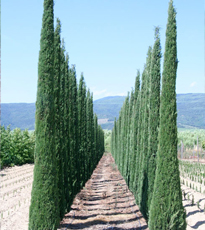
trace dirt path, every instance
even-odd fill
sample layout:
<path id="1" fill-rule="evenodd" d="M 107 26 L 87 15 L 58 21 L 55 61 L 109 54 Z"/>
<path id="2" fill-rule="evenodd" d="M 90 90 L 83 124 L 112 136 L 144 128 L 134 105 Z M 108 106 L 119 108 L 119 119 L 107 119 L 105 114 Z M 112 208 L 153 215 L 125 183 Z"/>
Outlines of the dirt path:
<path id="1" fill-rule="evenodd" d="M 84 188 L 76 197 L 71 207 L 71 211 L 67 214 L 65 216 L 61 224 L 59 229 L 63 230 L 66 229 L 91 229 L 95 230 L 106 229 L 137 229 L 141 230 L 148 229 L 146 222 L 141 213 L 138 207 L 135 203 L 134 197 L 128 188 L 124 180 L 115 165 L 111 153 L 103 156 L 93 173 L 90 180 L 87 181 Z"/>

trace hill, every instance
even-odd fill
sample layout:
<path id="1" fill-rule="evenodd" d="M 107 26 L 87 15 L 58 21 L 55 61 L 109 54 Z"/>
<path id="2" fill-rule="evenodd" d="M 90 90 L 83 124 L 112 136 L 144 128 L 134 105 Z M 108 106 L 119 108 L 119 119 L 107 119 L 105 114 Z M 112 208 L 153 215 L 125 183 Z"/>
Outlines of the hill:
<path id="1" fill-rule="evenodd" d="M 190 128 L 188 127 L 200 128 L 205 129 L 205 94 L 178 94 L 177 97 L 177 112 L 178 110 L 177 124 L 179 128 Z"/>
<path id="2" fill-rule="evenodd" d="M 205 129 L 205 94 L 177 94 L 177 108 L 178 114 L 177 123 L 179 128 L 198 128 Z M 18 127 L 22 129 L 26 128 L 30 130 L 34 130 L 35 120 L 35 103 L 1 103 L 1 125 L 4 125 L 6 127 L 10 124 L 12 129 Z M 118 118 L 119 112 L 123 104 L 125 97 L 121 96 L 112 96 L 99 99 L 94 101 L 94 111 L 97 115 L 99 119 L 99 123 L 103 129 L 112 129 L 115 117 Z"/>
<path id="3" fill-rule="evenodd" d="M 21 128 L 22 130 L 26 129 L 30 130 L 34 130 L 35 120 L 35 103 L 2 103 L 1 106 L 1 125 L 6 127 L 10 124 L 10 128 L 13 129 L 17 127 Z"/>

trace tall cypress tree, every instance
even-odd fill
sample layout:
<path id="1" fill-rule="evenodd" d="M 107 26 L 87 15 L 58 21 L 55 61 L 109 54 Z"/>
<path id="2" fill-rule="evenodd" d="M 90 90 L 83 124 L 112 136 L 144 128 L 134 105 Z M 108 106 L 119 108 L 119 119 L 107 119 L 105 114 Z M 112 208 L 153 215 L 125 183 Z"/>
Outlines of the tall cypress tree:
<path id="1" fill-rule="evenodd" d="M 136 167 L 137 153 L 137 145 L 138 127 L 139 110 L 139 106 L 140 82 L 140 73 L 138 69 L 137 74 L 137 76 L 135 82 L 134 100 L 134 104 L 132 122 L 132 126 L 131 131 L 132 129 L 131 144 L 131 151 L 132 153 L 130 165 L 131 169 L 130 182 L 130 187 L 133 193 L 134 191 L 135 172 Z"/>
<path id="2" fill-rule="evenodd" d="M 121 138 L 120 140 L 121 136 L 121 131 L 122 115 L 122 109 L 119 114 L 119 117 L 117 123 L 117 136 L 116 140 L 117 138 L 116 143 L 117 148 L 116 151 L 117 153 L 116 162 L 118 166 L 119 171 L 120 170 L 120 166 L 121 162 L 120 163 L 121 155 L 121 144 L 120 146 L 121 142 Z"/>
<path id="3" fill-rule="evenodd" d="M 82 187 L 84 182 L 85 182 L 85 159 L 86 141 L 86 88 L 83 74 L 81 74 L 78 91 L 78 123 L 79 127 L 78 131 L 79 147 L 79 166 L 80 178 L 79 183 L 80 181 L 80 187 Z"/>
<path id="4" fill-rule="evenodd" d="M 145 202 L 147 207 L 146 208 L 147 211 L 149 210 L 153 191 L 154 187 L 154 183 L 156 166 L 156 159 L 158 143 L 159 118 L 160 114 L 159 115 L 160 103 L 160 77 L 161 79 L 160 71 L 161 49 L 159 34 L 159 29 L 160 28 L 156 27 L 155 32 L 155 41 L 152 54 L 151 67 L 151 79 L 150 86 L 149 107 L 149 128 L 148 149 L 148 154 L 147 171 L 148 179 L 149 177 L 148 184 L 147 193 L 148 197 Z M 148 212 L 147 212 L 146 216 L 148 217 Z"/>
<path id="5" fill-rule="evenodd" d="M 113 136 L 111 140 L 112 142 L 111 148 L 113 149 L 111 151 L 114 156 L 115 160 L 116 163 L 117 152 L 116 149 L 117 148 L 116 144 L 117 140 L 117 124 L 116 117 L 114 121 Z"/>
<path id="6" fill-rule="evenodd" d="M 62 154 L 61 147 L 62 142 L 61 141 L 60 124 L 61 120 L 60 105 L 60 98 L 61 90 L 60 86 L 61 74 L 61 42 L 60 38 L 61 28 L 60 20 L 58 19 L 57 18 L 57 23 L 54 35 L 54 49 L 55 53 L 54 58 L 54 100 L 55 120 L 54 124 L 55 128 L 55 147 L 57 164 L 58 186 L 59 205 L 60 213 L 60 218 L 62 219 L 64 215 L 65 211 L 65 203 L 64 184 L 64 169 L 63 167 L 64 163 L 64 159 Z"/>
<path id="7" fill-rule="evenodd" d="M 127 144 L 126 155 L 127 155 L 125 164 L 126 164 L 125 176 L 126 182 L 129 188 L 130 182 L 130 172 L 131 156 L 132 152 L 131 151 L 131 145 L 130 141 L 132 134 L 132 119 L 133 115 L 134 99 L 134 90 L 132 90 L 130 96 L 129 108 L 128 117 L 128 125 L 127 140 Z"/>
<path id="8" fill-rule="evenodd" d="M 71 161 L 70 167 L 72 172 L 71 177 L 72 185 L 72 200 L 70 200 L 70 204 L 71 203 L 73 199 L 75 194 L 77 194 L 78 190 L 77 185 L 77 173 L 78 169 L 77 167 L 78 151 L 78 125 L 77 96 L 77 89 L 76 72 L 74 64 L 70 70 L 69 68 L 69 118 L 70 116 L 69 123 L 69 131 L 70 149 L 69 147 L 70 153 L 70 163 Z"/>
<path id="9" fill-rule="evenodd" d="M 128 118 L 129 102 L 129 91 L 128 94 L 124 102 L 122 109 L 122 120 L 121 143 L 122 141 L 121 148 L 121 162 L 120 171 L 123 177 L 125 178 L 126 166 L 126 164 L 125 164 L 127 156 L 126 155 L 126 151 L 127 145 L 126 147 L 127 140 L 128 124 Z"/>
<path id="10" fill-rule="evenodd" d="M 85 176 L 85 180 L 88 180 L 90 172 L 89 173 L 90 167 L 90 158 L 92 154 L 91 153 L 92 149 L 91 151 L 92 146 L 91 148 L 92 143 L 91 130 L 92 129 L 91 126 L 92 115 L 91 114 L 92 112 L 90 108 L 90 100 L 91 94 L 90 96 L 90 91 L 89 88 L 87 92 L 86 103 L 86 134 L 86 154 L 85 159 L 86 159 L 85 163 L 86 163 L 85 167 L 85 171 L 86 175 Z"/>
<path id="11" fill-rule="evenodd" d="M 97 116 L 98 115 L 94 114 L 94 150 L 95 154 L 93 158 L 92 167 L 94 168 L 95 163 L 96 165 L 97 159 L 98 145 L 97 146 L 98 142 L 97 144 L 98 140 L 98 127 Z"/>
<path id="12" fill-rule="evenodd" d="M 143 149 L 144 137 L 143 135 L 145 123 L 144 124 L 145 114 L 145 108 L 146 88 L 146 76 L 147 78 L 146 71 L 146 65 L 144 65 L 144 69 L 142 75 L 142 83 L 140 95 L 140 101 L 139 114 L 138 127 L 137 146 L 137 157 L 135 177 L 135 189 L 134 187 L 135 193 L 136 203 L 139 204 L 140 204 L 141 200 L 142 190 L 142 183 L 143 165 Z"/>
<path id="13" fill-rule="evenodd" d="M 64 177 L 65 175 L 64 182 L 65 193 L 66 203 L 66 211 L 69 212 L 70 207 L 71 203 L 72 191 L 72 168 L 70 167 L 72 159 L 71 157 L 70 159 L 70 148 L 69 129 L 69 122 L 70 118 L 69 109 L 69 66 L 69 58 L 67 53 L 66 52 L 64 64 L 65 66 L 65 82 L 64 101 L 64 138 L 65 136 L 64 143 L 65 147 L 64 152 L 65 156 L 65 160 Z M 63 54 L 62 54 L 63 56 L 65 55 Z M 63 53 L 63 48 L 62 51 Z"/>
<path id="14" fill-rule="evenodd" d="M 35 148 L 35 160 L 34 177 L 32 190 L 31 201 L 29 216 L 29 229 L 35 230 L 56 229 L 59 222 L 59 212 L 57 180 L 55 144 L 55 138 L 54 133 L 55 129 L 53 125 L 55 121 L 54 112 L 54 92 L 53 88 L 54 80 L 54 73 L 53 69 L 54 63 L 54 32 L 53 9 L 53 0 L 44 0 L 44 8 L 42 24 L 38 69 L 38 83 L 36 107 L 35 124 L 36 139 Z"/>
<path id="15" fill-rule="evenodd" d="M 94 140 L 93 142 L 94 134 L 94 125 L 93 108 L 93 98 L 92 94 L 91 94 L 89 89 L 88 88 L 87 97 L 86 111 L 86 115 L 87 123 L 86 121 L 87 127 L 87 154 L 86 154 L 88 159 L 87 164 L 87 178 L 88 180 L 91 175 L 92 171 L 91 163 L 92 159 L 92 157 L 95 153 L 94 152 Z"/>
<path id="16" fill-rule="evenodd" d="M 142 166 L 140 171 L 139 172 L 138 194 L 139 199 L 139 203 L 140 209 L 145 217 L 146 218 L 147 218 L 146 214 L 147 212 L 146 208 L 147 191 L 148 181 L 147 172 L 148 142 L 148 129 L 149 109 L 149 102 L 150 82 L 150 78 L 151 62 L 152 48 L 150 47 L 149 46 L 147 55 L 145 72 L 145 76 L 144 81 L 145 79 L 145 85 L 143 101 L 143 110 L 144 114 L 143 115 L 142 126 L 141 133 L 142 131 L 141 142 L 141 162 Z"/>
<path id="17" fill-rule="evenodd" d="M 168 12 L 168 20 L 166 32 L 166 38 L 162 79 L 162 89 L 160 109 L 160 120 L 159 141 L 157 157 L 157 165 L 153 196 L 151 203 L 149 223 L 149 227 L 151 230 L 158 229 L 178 229 L 182 230 L 186 229 L 186 215 L 182 203 L 182 196 L 180 184 L 179 169 L 177 154 L 177 125 L 176 121 L 177 117 L 176 106 L 176 74 L 178 61 L 177 60 L 177 44 L 176 40 L 177 36 L 176 27 L 176 12 L 173 6 L 173 1 L 170 0 Z"/>
<path id="18" fill-rule="evenodd" d="M 60 136 L 60 147 L 62 162 L 63 180 L 63 190 L 65 202 L 65 208 L 66 206 L 66 191 L 65 187 L 67 186 L 67 169 L 66 165 L 67 159 L 65 152 L 65 147 L 66 149 L 65 142 L 66 137 L 65 134 L 65 115 L 64 117 L 65 113 L 65 53 L 64 40 L 62 39 L 60 58 L 61 59 L 60 66 L 60 97 L 59 101 L 60 113 L 60 124 L 59 128 Z"/>

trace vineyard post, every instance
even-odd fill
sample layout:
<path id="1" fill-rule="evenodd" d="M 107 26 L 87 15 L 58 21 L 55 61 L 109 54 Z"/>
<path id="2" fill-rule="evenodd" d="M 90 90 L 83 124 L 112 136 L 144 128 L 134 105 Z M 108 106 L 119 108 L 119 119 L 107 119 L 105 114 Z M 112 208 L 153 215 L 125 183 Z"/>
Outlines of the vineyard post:
<path id="1" fill-rule="evenodd" d="M 195 143 L 193 143 L 193 158 L 194 160 L 194 156 L 195 150 L 194 152 Z"/>
<path id="2" fill-rule="evenodd" d="M 181 139 L 181 159 L 183 159 L 183 143 Z"/>
<path id="3" fill-rule="evenodd" d="M 198 135 L 197 138 L 197 153 L 198 163 L 199 161 L 199 150 L 198 139 Z"/>

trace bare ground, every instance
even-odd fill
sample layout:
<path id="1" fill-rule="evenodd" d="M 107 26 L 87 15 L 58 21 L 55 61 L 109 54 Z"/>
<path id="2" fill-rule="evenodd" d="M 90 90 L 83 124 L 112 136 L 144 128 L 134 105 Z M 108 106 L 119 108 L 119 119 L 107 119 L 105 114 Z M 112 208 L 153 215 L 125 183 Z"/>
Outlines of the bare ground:
<path id="1" fill-rule="evenodd" d="M 0 193 L 0 211 L 1 215 L 0 228 L 2 230 L 24 230 L 28 229 L 28 220 L 29 208 L 31 196 L 31 192 L 33 177 L 33 171 L 34 165 L 27 164 L 22 166 L 17 166 L 10 168 L 5 169 L 0 171 L 1 176 L 0 179 L 1 184 Z"/>
<path id="2" fill-rule="evenodd" d="M 148 229 L 147 225 L 138 208 L 135 204 L 134 197 L 127 187 L 125 182 L 114 163 L 112 155 L 108 154 L 103 156 L 101 160 L 92 175 L 90 180 L 88 180 L 83 190 L 78 194 L 77 194 L 70 211 L 65 216 L 59 227 L 59 230 L 72 229 L 100 229 L 141 229 Z M 0 171 L 1 176 L 0 179 L 1 184 L 0 193 L 0 212 L 1 216 L 0 227 L 1 230 L 28 230 L 29 209 L 33 176 L 33 165 L 25 165 L 23 166 L 16 166 L 12 168 L 7 168 Z M 205 215 L 204 211 L 205 201 L 205 195 L 182 185 L 182 190 L 186 192 L 186 197 L 183 202 L 187 215 L 187 230 L 195 229 L 200 230 L 205 230 Z M 194 197 L 194 205 L 191 204 L 192 194 Z M 196 204 L 199 200 L 199 209 Z"/>

